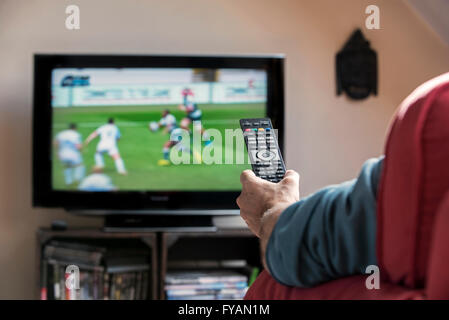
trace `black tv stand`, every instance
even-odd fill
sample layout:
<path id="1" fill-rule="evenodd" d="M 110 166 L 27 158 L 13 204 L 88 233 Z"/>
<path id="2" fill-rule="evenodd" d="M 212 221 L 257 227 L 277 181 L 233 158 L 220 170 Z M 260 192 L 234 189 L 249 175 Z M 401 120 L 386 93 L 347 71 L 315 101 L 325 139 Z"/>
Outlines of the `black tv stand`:
<path id="1" fill-rule="evenodd" d="M 214 268 L 223 261 L 230 261 L 234 263 L 245 260 L 248 265 L 231 267 L 250 277 L 254 267 L 262 268 L 260 260 L 259 240 L 246 228 L 223 228 L 219 226 L 217 231 L 211 232 L 190 232 L 186 230 L 179 230 L 164 232 L 140 232 L 133 230 L 129 232 L 106 232 L 97 228 L 70 227 L 65 230 L 52 230 L 48 228 L 38 228 L 36 235 L 36 277 L 35 298 L 42 298 L 42 287 L 47 288 L 49 293 L 53 291 L 54 274 L 45 262 L 44 251 L 45 246 L 53 240 L 83 244 L 92 244 L 109 248 L 127 248 L 131 249 L 148 247 L 148 262 L 150 266 L 147 299 L 165 299 L 165 280 L 167 272 L 181 268 L 198 270 L 211 267 L 211 262 Z M 64 272 L 60 272 L 59 276 L 63 276 Z M 48 299 L 55 298 L 50 295 Z"/>
<path id="2" fill-rule="evenodd" d="M 212 221 L 212 216 L 208 215 L 179 215 L 175 216 L 157 215 L 122 215 L 110 215 L 106 216 L 103 230 L 107 232 L 152 232 L 163 231 L 204 232 L 213 232 L 217 230 Z"/>

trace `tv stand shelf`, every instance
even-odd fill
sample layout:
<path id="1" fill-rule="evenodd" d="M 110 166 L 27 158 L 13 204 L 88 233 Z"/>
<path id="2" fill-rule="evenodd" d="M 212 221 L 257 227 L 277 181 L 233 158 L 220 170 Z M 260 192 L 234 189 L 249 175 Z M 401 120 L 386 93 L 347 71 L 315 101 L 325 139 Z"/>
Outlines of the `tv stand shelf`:
<path id="1" fill-rule="evenodd" d="M 131 241 L 139 240 L 150 249 L 150 282 L 148 290 L 150 299 L 165 299 L 164 286 L 165 276 L 172 262 L 187 261 L 222 260 L 246 260 L 250 265 L 260 267 L 260 257 L 258 240 L 247 228 L 219 229 L 215 231 L 201 232 L 182 231 L 170 232 L 142 232 L 138 231 L 120 232 L 106 232 L 101 229 L 87 228 L 71 228 L 64 231 L 55 231 L 48 228 L 37 229 L 36 238 L 36 263 L 37 269 L 36 297 L 40 298 L 41 261 L 44 246 L 53 239 L 89 241 L 93 242 L 126 240 Z"/>

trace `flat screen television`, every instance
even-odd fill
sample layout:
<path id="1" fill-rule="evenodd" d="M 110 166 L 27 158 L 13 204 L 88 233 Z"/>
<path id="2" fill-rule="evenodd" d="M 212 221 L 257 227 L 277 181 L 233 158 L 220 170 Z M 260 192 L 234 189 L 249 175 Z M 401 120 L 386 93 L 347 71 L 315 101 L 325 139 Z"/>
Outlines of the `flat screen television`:
<path id="1" fill-rule="evenodd" d="M 67 209 L 109 214 L 143 213 L 156 214 L 238 214 L 235 200 L 240 191 L 239 177 L 242 170 L 250 168 L 245 148 L 241 149 L 239 131 L 239 118 L 270 117 L 278 132 L 279 146 L 283 146 L 284 111 L 283 56 L 179 56 L 35 54 L 34 59 L 33 158 L 33 205 L 43 207 L 62 207 Z"/>

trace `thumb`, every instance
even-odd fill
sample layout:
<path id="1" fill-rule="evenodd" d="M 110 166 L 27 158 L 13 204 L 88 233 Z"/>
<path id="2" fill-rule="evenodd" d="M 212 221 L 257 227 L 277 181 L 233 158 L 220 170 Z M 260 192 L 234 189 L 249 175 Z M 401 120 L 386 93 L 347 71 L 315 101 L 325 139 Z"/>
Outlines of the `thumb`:
<path id="1" fill-rule="evenodd" d="M 291 184 L 295 184 L 299 186 L 299 182 L 300 178 L 299 174 L 296 171 L 292 170 L 287 170 L 282 181 L 280 182 Z"/>

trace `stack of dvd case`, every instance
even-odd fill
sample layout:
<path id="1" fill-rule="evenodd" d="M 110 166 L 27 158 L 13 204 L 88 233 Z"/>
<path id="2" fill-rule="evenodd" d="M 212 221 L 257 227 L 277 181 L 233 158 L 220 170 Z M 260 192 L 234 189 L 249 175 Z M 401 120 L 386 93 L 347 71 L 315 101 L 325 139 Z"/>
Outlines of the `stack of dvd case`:
<path id="1" fill-rule="evenodd" d="M 148 298 L 149 278 L 150 269 L 148 251 L 137 249 L 132 250 L 126 249 L 95 246 L 79 243 L 60 241 L 52 241 L 44 247 L 43 252 L 41 280 L 41 298 L 61 300 L 69 299 L 92 300 L 139 300 Z M 79 290 L 71 290 L 66 283 L 68 275 L 67 268 L 70 264 L 79 268 Z"/>
<path id="2" fill-rule="evenodd" d="M 248 288 L 248 277 L 236 271 L 230 270 L 204 270 L 198 271 L 179 270 L 168 272 L 165 279 L 165 292 L 168 300 L 217 300 L 228 299 L 235 300 L 243 298 Z"/>

